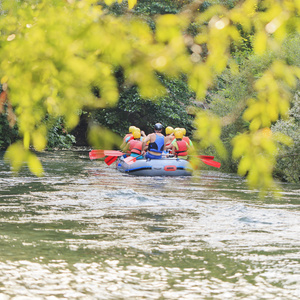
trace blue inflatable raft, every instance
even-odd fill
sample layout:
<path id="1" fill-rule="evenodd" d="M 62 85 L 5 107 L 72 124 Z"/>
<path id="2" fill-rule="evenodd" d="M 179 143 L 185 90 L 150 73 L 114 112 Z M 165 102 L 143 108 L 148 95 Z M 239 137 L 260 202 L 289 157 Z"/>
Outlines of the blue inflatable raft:
<path id="1" fill-rule="evenodd" d="M 123 157 L 119 157 L 117 164 L 117 169 L 121 172 L 137 176 L 191 176 L 192 172 L 192 168 L 187 160 L 180 159 L 176 158 L 167 158 L 147 160 L 145 159 L 136 160 L 133 164 L 128 164 L 125 162 Z"/>

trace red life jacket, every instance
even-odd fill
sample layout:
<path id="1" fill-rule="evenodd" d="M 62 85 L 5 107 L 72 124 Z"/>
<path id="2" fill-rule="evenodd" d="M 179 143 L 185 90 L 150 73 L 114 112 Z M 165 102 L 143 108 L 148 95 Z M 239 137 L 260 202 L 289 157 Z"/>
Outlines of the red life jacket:
<path id="1" fill-rule="evenodd" d="M 128 135 L 127 133 L 123 139 L 124 143 L 129 136 L 131 141 L 133 138 L 133 134 L 132 133 L 128 133 Z"/>
<path id="2" fill-rule="evenodd" d="M 131 153 L 134 153 L 140 155 L 142 151 L 142 142 L 139 140 L 130 140 L 129 143 L 129 151 L 130 149 Z"/>
<path id="3" fill-rule="evenodd" d="M 188 146 L 186 142 L 186 141 L 181 140 L 177 140 L 176 142 L 178 146 L 178 151 L 176 148 L 175 150 L 175 154 L 178 156 L 185 156 L 189 154 L 187 152 Z"/>
<path id="4" fill-rule="evenodd" d="M 190 145 L 190 141 L 189 137 L 185 136 L 181 139 L 184 141 L 189 145 Z"/>

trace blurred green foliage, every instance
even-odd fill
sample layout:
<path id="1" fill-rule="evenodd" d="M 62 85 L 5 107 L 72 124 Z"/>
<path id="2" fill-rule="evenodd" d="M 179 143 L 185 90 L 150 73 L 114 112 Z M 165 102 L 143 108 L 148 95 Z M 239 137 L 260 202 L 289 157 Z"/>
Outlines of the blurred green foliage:
<path id="1" fill-rule="evenodd" d="M 25 162 L 36 175 L 41 175 L 41 167 L 36 158 L 29 150 L 30 145 L 40 152 L 46 147 L 48 128 L 44 121 L 47 116 L 64 119 L 67 129 L 72 129 L 78 124 L 80 110 L 101 109 L 96 115 L 101 124 L 115 126 L 118 120 L 122 128 L 134 121 L 147 127 L 154 121 L 147 116 L 147 110 L 153 112 L 153 118 L 160 118 L 164 115 L 169 115 L 164 124 L 177 126 L 179 119 L 183 127 L 194 128 L 195 148 L 202 152 L 213 147 L 223 160 L 229 147 L 236 162 L 238 173 L 247 177 L 250 186 L 264 191 L 277 189 L 272 176 L 281 147 L 291 146 L 291 138 L 278 133 L 270 134 L 269 128 L 278 121 L 290 119 L 295 114 L 289 107 L 300 77 L 300 69 L 297 61 L 292 59 L 299 50 L 282 51 L 292 36 L 296 37 L 300 30 L 300 5 L 298 0 L 279 1 L 271 0 L 219 1 L 215 0 L 199 1 L 163 1 L 109 0 L 99 1 L 93 0 L 37 0 L 13 1 L 3 0 L 2 5 L 3 12 L 0 18 L 0 52 L 1 62 L 0 75 L 7 107 L 14 108 L 14 115 L 11 110 L 8 115 L 12 121 L 15 113 L 22 142 L 9 146 L 7 157 L 16 171 Z M 193 93 L 196 100 L 209 103 L 211 110 L 194 109 L 195 119 L 192 126 L 186 112 L 189 107 L 188 99 L 182 100 Z M 24 151 L 15 162 L 13 151 Z M 121 70 L 124 82 L 119 82 L 118 70 Z M 177 95 L 180 88 L 184 90 L 184 95 Z M 121 128 L 114 131 L 122 133 Z"/>
<path id="2" fill-rule="evenodd" d="M 289 111 L 289 117 L 286 119 L 277 121 L 271 128 L 273 132 L 282 133 L 289 137 L 293 139 L 293 147 L 286 147 L 284 144 L 280 145 L 278 157 L 274 172 L 276 177 L 288 182 L 292 182 L 299 183 L 300 181 L 300 96 L 299 92 L 296 92 L 291 104 L 292 104 L 291 108 Z"/>
<path id="3" fill-rule="evenodd" d="M 244 56 L 242 51 L 235 59 L 239 62 L 239 73 L 233 74 L 227 69 L 217 78 L 213 89 L 209 90 L 205 100 L 209 105 L 210 109 L 217 115 L 221 117 L 223 122 L 222 139 L 227 150 L 230 158 L 233 148 L 231 141 L 233 137 L 239 134 L 247 132 L 250 124 L 243 117 L 247 104 L 246 100 L 255 96 L 257 92 L 254 87 L 253 83 L 277 60 L 285 61 L 289 65 L 300 66 L 299 53 L 300 55 L 300 35 L 291 35 L 285 41 L 279 51 L 271 51 L 261 56 L 254 55 Z M 294 139 L 294 144 L 291 148 L 278 143 L 276 148 L 280 149 L 274 173 L 278 178 L 293 182 L 299 182 L 300 165 L 297 164 L 298 160 L 300 131 L 297 126 L 298 121 L 296 110 L 299 106 L 297 91 L 300 85 L 296 85 L 294 89 L 291 89 L 292 101 L 292 109 L 284 119 L 272 123 L 272 131 L 281 132 Z M 239 168 L 237 163 L 234 159 L 226 159 L 222 161 L 223 163 L 223 168 L 228 171 L 236 172 Z M 291 169 L 291 163 L 293 163 L 293 167 Z M 283 153 L 291 153 L 289 155 Z"/>

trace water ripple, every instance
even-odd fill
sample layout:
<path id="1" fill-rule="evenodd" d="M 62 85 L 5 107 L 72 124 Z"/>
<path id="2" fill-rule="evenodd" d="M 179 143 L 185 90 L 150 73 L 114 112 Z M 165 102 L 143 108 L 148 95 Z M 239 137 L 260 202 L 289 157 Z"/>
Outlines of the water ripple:
<path id="1" fill-rule="evenodd" d="M 41 158 L 45 166 L 46 174 L 44 178 L 36 178 L 24 169 L 19 176 L 9 177 L 10 173 L 1 161 L 0 182 L 0 299 L 189 299 L 261 299 L 300 300 L 300 239 L 299 187 L 285 184 L 282 200 L 276 200 L 269 196 L 262 200 L 257 197 L 257 192 L 248 189 L 243 179 L 237 176 L 216 171 L 203 171 L 200 177 L 158 178 L 134 177 L 119 173 L 114 168 L 106 166 L 103 162 L 90 162 L 86 153 L 66 152 L 43 154 Z"/>

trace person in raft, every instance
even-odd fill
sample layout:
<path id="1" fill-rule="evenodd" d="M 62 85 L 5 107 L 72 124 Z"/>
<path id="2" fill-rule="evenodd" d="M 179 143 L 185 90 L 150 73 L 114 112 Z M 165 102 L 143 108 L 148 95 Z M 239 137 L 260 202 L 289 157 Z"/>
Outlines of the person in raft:
<path id="1" fill-rule="evenodd" d="M 120 148 L 122 151 L 126 148 L 127 144 L 129 141 L 134 139 L 133 134 L 133 132 L 137 130 L 140 131 L 141 135 L 143 138 L 146 137 L 145 132 L 140 130 L 140 129 L 135 126 L 133 126 L 133 125 L 129 127 L 129 133 L 126 134 L 123 139 L 122 146 L 121 144 Z"/>
<path id="2" fill-rule="evenodd" d="M 186 129 L 185 128 L 181 128 L 181 129 L 183 133 L 183 138 L 182 139 L 187 142 L 190 147 L 193 147 L 193 144 L 191 140 L 187 135 L 186 137 Z"/>
<path id="3" fill-rule="evenodd" d="M 129 140 L 124 150 L 129 154 L 130 152 L 130 156 L 135 157 L 136 157 L 137 160 L 143 158 L 142 154 L 141 156 L 142 151 L 142 147 L 141 134 L 140 130 L 135 130 L 133 133 L 133 137 L 134 139 Z"/>
<path id="4" fill-rule="evenodd" d="M 154 133 L 149 134 L 146 138 L 143 139 L 142 148 L 143 149 L 142 154 L 145 155 L 146 160 L 147 159 L 161 159 L 162 157 L 162 153 L 165 149 L 165 138 L 163 134 L 162 133 L 163 127 L 161 123 L 156 123 L 154 126 Z M 149 140 L 148 150 L 145 154 L 145 149 L 146 145 Z"/>
<path id="5" fill-rule="evenodd" d="M 136 127 L 132 125 L 133 126 L 130 126 L 128 131 L 130 131 L 124 136 L 123 141 L 120 147 L 121 150 L 123 151 L 126 146 L 127 142 L 131 139 L 133 139 L 133 133 L 136 129 Z"/>
<path id="6" fill-rule="evenodd" d="M 186 141 L 190 148 L 191 149 L 193 148 L 193 144 L 190 138 L 184 135 L 186 135 L 186 129 L 184 128 L 175 128 L 174 132 L 177 131 L 181 130 L 183 133 L 183 135 L 182 140 Z M 171 148 L 172 150 L 173 146 L 173 145 L 176 140 L 176 138 L 172 141 L 171 145 L 168 146 L 167 149 L 169 148 L 169 149 Z"/>
<path id="7" fill-rule="evenodd" d="M 172 143 L 172 153 L 175 154 L 176 157 L 183 159 L 187 159 L 188 157 L 188 150 L 189 146 L 187 142 L 183 140 L 183 132 L 181 129 L 177 129 L 174 133 L 175 137 L 174 141 Z"/>
<path id="8" fill-rule="evenodd" d="M 171 126 L 167 126 L 169 127 L 166 127 L 165 131 L 166 135 L 165 140 L 166 144 L 166 148 L 167 150 L 170 149 L 171 151 L 172 147 L 171 142 L 172 144 L 172 142 L 175 138 L 174 134 L 174 130 Z"/>
<path id="9" fill-rule="evenodd" d="M 170 142 L 166 143 L 166 150 L 169 151 L 169 154 L 175 154 L 173 153 L 172 153 L 173 145 L 174 141 L 176 141 L 175 135 L 175 131 L 181 130 L 181 128 L 177 127 L 174 129 L 173 130 L 172 136 L 171 134 L 172 140 Z"/>

